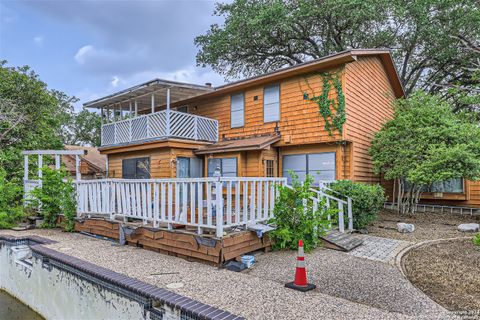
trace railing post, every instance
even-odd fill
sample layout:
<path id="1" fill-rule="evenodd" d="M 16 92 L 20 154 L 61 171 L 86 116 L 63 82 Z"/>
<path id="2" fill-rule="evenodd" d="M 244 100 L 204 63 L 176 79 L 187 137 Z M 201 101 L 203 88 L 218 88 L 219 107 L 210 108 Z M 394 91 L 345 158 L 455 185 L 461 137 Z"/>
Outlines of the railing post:
<path id="1" fill-rule="evenodd" d="M 194 139 L 197 140 L 198 140 L 198 117 L 195 116 L 194 119 Z"/>
<path id="2" fill-rule="evenodd" d="M 353 231 L 353 216 L 352 199 L 349 197 L 347 197 L 347 201 L 348 219 L 349 219 L 348 226 L 349 231 Z"/>
<path id="3" fill-rule="evenodd" d="M 170 135 L 170 97 L 170 88 L 167 88 L 166 97 L 166 137 L 169 137 Z"/>
<path id="4" fill-rule="evenodd" d="M 150 126 L 149 124 L 150 120 L 150 116 L 147 115 L 146 118 L 146 137 L 144 138 L 149 138 L 150 136 Z"/>
<path id="5" fill-rule="evenodd" d="M 223 236 L 223 196 L 222 183 L 218 181 L 219 182 L 215 182 L 216 188 L 216 237 L 218 238 L 222 238 Z"/>
<path id="6" fill-rule="evenodd" d="M 338 202 L 338 218 L 339 216 L 338 223 L 339 231 L 342 233 L 344 233 L 344 212 L 343 203 L 339 201 Z"/>

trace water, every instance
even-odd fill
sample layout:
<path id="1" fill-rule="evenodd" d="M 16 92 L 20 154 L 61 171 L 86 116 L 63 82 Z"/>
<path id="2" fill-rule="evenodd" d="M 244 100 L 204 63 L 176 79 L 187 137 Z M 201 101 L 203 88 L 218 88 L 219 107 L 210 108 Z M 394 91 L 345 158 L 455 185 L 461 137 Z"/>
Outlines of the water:
<path id="1" fill-rule="evenodd" d="M 17 320 L 45 320 L 39 314 L 35 312 L 26 305 L 21 302 L 4 291 L 0 289 L 0 319 Z"/>

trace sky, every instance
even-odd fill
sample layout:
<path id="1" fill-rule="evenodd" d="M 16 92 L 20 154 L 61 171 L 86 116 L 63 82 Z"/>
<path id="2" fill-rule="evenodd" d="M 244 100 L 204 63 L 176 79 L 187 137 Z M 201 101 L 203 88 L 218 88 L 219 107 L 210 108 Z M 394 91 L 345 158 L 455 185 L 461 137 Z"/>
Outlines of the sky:
<path id="1" fill-rule="evenodd" d="M 222 19 L 213 15 L 215 6 L 212 0 L 153 0 L 149 1 L 119 0 L 100 1 L 58 0 L 54 1 L 44 0 L 0 0 L 0 60 L 8 60 L 7 66 L 18 66 L 29 65 L 51 89 L 56 89 L 81 99 L 76 106 L 77 110 L 81 109 L 81 104 L 146 81 L 158 78 L 200 84 L 211 82 L 215 87 L 224 83 L 223 77 L 215 73 L 209 68 L 201 68 L 196 66 L 195 56 L 198 50 L 194 44 L 195 36 L 204 34 L 212 23 L 222 23 Z"/>

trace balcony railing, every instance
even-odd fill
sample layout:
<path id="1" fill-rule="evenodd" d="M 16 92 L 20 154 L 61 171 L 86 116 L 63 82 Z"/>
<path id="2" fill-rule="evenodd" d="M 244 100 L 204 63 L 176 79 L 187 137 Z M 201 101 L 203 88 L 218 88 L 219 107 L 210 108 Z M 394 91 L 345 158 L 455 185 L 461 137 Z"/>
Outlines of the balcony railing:
<path id="1" fill-rule="evenodd" d="M 213 119 L 203 117 L 176 111 L 171 111 L 164 110 L 159 112 L 154 113 L 103 125 L 102 128 L 102 146 L 109 146 L 151 139 L 164 138 L 176 138 L 201 141 L 214 142 L 218 142 L 218 121 Z"/>

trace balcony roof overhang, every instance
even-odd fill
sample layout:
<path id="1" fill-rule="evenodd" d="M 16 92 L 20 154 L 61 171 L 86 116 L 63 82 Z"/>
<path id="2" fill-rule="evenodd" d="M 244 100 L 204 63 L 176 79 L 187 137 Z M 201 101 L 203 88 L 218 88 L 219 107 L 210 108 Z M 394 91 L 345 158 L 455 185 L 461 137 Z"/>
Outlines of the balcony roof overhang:
<path id="1" fill-rule="evenodd" d="M 137 100 L 139 111 L 151 109 L 151 99 L 152 93 L 155 97 L 155 102 L 156 106 L 165 104 L 167 97 L 167 89 L 170 89 L 170 95 L 171 103 L 173 103 L 207 93 L 214 90 L 211 86 L 185 83 L 159 79 L 156 79 L 140 84 L 98 99 L 84 103 L 83 106 L 87 108 L 95 108 L 99 109 L 114 106 L 118 109 L 128 110 L 132 101 Z"/>

